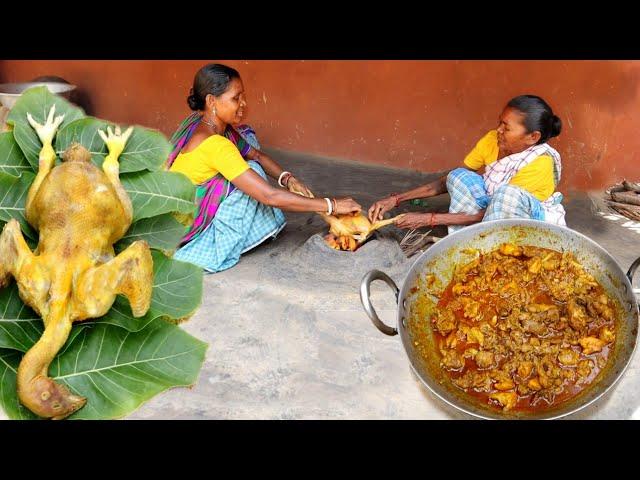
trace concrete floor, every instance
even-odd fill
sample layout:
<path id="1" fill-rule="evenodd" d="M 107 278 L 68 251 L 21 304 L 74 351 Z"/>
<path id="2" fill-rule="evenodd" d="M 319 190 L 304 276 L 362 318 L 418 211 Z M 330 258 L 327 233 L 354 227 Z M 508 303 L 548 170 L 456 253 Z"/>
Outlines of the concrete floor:
<path id="1" fill-rule="evenodd" d="M 446 405 L 430 393 L 413 374 L 398 337 L 386 337 L 373 326 L 361 307 L 358 291 L 361 276 L 371 268 L 381 268 L 400 285 L 413 260 L 404 259 L 394 238 L 402 235 L 392 227 L 378 240 L 370 241 L 354 254 L 325 250 L 316 233 L 325 233 L 326 227 L 317 215 L 287 213 L 288 225 L 277 239 L 245 255 L 237 266 L 227 271 L 206 276 L 202 308 L 182 328 L 210 344 L 198 383 L 191 389 L 174 389 L 157 396 L 128 418 L 137 419 L 424 419 L 471 418 Z M 435 176 L 270 151 L 275 158 L 305 181 L 316 194 L 351 195 L 365 207 L 388 193 L 406 190 L 428 181 Z M 639 233 L 631 231 L 594 213 L 592 200 L 587 194 L 565 195 L 569 226 L 591 237 L 611 253 L 625 271 L 640 253 Z M 617 419 L 640 418 L 640 360 L 636 354 L 620 382 L 598 402 L 569 418 Z M 382 319 L 394 326 L 395 300 L 385 285 L 374 285 L 372 299 Z M 446 211 L 448 199 L 446 195 L 429 202 L 433 209 Z"/>

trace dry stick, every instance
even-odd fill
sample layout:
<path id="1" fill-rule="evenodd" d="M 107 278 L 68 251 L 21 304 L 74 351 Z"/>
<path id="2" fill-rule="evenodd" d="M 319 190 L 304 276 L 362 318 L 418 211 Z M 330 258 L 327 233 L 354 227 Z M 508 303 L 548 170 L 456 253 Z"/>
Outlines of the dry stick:
<path id="1" fill-rule="evenodd" d="M 612 200 L 621 203 L 625 203 L 627 204 L 640 206 L 640 195 L 630 192 L 618 192 L 610 194 Z"/>
<path id="2" fill-rule="evenodd" d="M 640 193 L 640 183 L 628 182 L 627 180 L 623 180 L 622 184 L 625 188 L 627 190 L 633 191 L 637 193 Z"/>
<path id="3" fill-rule="evenodd" d="M 640 207 L 616 202 L 604 199 L 605 203 L 613 210 L 625 216 L 630 219 L 640 221 Z"/>
<path id="4" fill-rule="evenodd" d="M 611 186 L 605 190 L 605 194 L 610 195 L 611 193 L 618 192 L 622 192 L 626 190 L 626 188 L 621 184 L 616 184 L 612 186 Z"/>
<path id="5" fill-rule="evenodd" d="M 433 244 L 441 238 L 429 235 L 431 233 L 431 229 L 425 233 L 418 233 L 417 229 L 412 229 L 404 236 L 400 243 L 400 246 L 404 254 L 409 258 L 427 244 Z"/>

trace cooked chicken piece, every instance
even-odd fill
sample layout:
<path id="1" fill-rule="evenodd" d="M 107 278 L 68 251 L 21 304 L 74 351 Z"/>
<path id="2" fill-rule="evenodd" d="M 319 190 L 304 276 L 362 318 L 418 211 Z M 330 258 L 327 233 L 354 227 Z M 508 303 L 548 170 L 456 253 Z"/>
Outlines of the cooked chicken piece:
<path id="1" fill-rule="evenodd" d="M 591 373 L 594 363 L 590 360 L 583 360 L 578 363 L 577 369 L 576 367 L 576 372 L 580 377 L 584 378 L 588 377 Z"/>
<path id="2" fill-rule="evenodd" d="M 600 352 L 606 344 L 606 342 L 598 338 L 588 336 L 590 337 L 584 337 L 579 340 L 579 342 L 582 347 L 582 353 L 585 355 L 589 355 L 596 352 Z"/>
<path id="3" fill-rule="evenodd" d="M 468 274 L 477 268 L 480 263 L 480 259 L 481 258 L 477 257 L 475 259 L 461 267 L 456 273 L 462 276 L 464 276 Z"/>
<path id="4" fill-rule="evenodd" d="M 484 336 L 480 330 L 480 329 L 476 327 L 471 327 L 467 333 L 467 343 L 476 343 L 480 345 L 481 347 L 484 343 Z"/>
<path id="5" fill-rule="evenodd" d="M 503 243 L 499 248 L 499 252 L 504 255 L 516 257 L 522 256 L 523 252 L 522 248 L 516 245 L 508 243 Z"/>
<path id="6" fill-rule="evenodd" d="M 535 257 L 528 262 L 528 272 L 532 273 L 533 274 L 537 274 L 541 271 L 542 265 L 541 259 L 539 257 Z"/>
<path id="7" fill-rule="evenodd" d="M 511 380 L 504 380 L 494 384 L 494 388 L 501 391 L 506 391 L 515 388 L 515 383 Z"/>
<path id="8" fill-rule="evenodd" d="M 532 333 L 538 335 L 545 335 L 547 332 L 547 328 L 544 323 L 533 318 L 529 315 L 523 313 L 520 317 L 521 321 L 521 325 L 525 332 Z"/>
<path id="9" fill-rule="evenodd" d="M 453 295 L 458 296 L 467 293 L 471 290 L 471 286 L 465 285 L 461 283 L 457 283 L 453 286 L 452 291 Z"/>
<path id="10" fill-rule="evenodd" d="M 464 317 L 471 319 L 477 319 L 479 315 L 480 307 L 480 303 L 465 297 L 461 299 L 464 305 Z"/>
<path id="11" fill-rule="evenodd" d="M 479 353 L 477 349 L 473 348 L 467 348 L 463 354 L 464 358 L 473 360 L 478 353 Z"/>
<path id="12" fill-rule="evenodd" d="M 500 392 L 498 393 L 494 393 L 489 395 L 489 399 L 495 400 L 503 407 L 503 411 L 508 411 L 512 409 L 516 406 L 517 402 L 517 394 L 514 392 Z"/>
<path id="13" fill-rule="evenodd" d="M 563 349 L 558 356 L 558 361 L 564 365 L 571 366 L 577 365 L 579 359 L 579 355 L 576 351 L 568 349 Z"/>
<path id="14" fill-rule="evenodd" d="M 572 369 L 562 369 L 562 377 L 566 379 L 571 382 L 573 382 L 575 379 L 575 371 Z"/>
<path id="15" fill-rule="evenodd" d="M 479 351 L 475 356 L 475 361 L 478 367 L 479 368 L 484 369 L 492 367 L 495 363 L 494 355 L 493 352 L 487 351 Z"/>
<path id="16" fill-rule="evenodd" d="M 541 373 L 538 377 L 538 381 L 540 385 L 544 388 L 550 388 L 552 385 L 552 380 L 547 376 Z"/>
<path id="17" fill-rule="evenodd" d="M 560 263 L 558 258 L 553 258 L 557 256 L 557 255 L 553 253 L 550 253 L 544 257 L 541 262 L 544 269 L 548 271 L 553 271 L 557 269 Z"/>
<path id="18" fill-rule="evenodd" d="M 520 378 L 525 379 L 530 375 L 533 369 L 533 362 L 529 361 L 524 361 L 520 362 L 517 369 L 517 373 Z"/>
<path id="19" fill-rule="evenodd" d="M 465 361 L 464 357 L 454 350 L 448 350 L 443 353 L 443 357 L 440 364 L 444 365 L 447 369 L 454 370 L 458 370 L 462 369 L 465 365 Z"/>
<path id="20" fill-rule="evenodd" d="M 456 321 L 454 313 L 448 309 L 441 309 L 436 312 L 433 318 L 436 330 L 442 335 L 446 335 L 450 332 L 456 328 Z"/>
<path id="21" fill-rule="evenodd" d="M 588 319 L 585 309 L 580 305 L 572 298 L 567 305 L 567 310 L 569 314 L 569 324 L 574 330 L 579 331 L 583 331 L 586 327 Z"/>
<path id="22" fill-rule="evenodd" d="M 606 326 L 605 326 L 601 328 L 599 336 L 600 340 L 601 340 L 606 343 L 610 343 L 614 341 L 615 339 L 615 333 L 612 331 Z"/>
<path id="23" fill-rule="evenodd" d="M 553 310 L 553 309 L 558 310 L 557 306 L 550 304 L 540 304 L 532 303 L 527 306 L 527 311 L 533 313 L 548 312 L 546 311 Z"/>
<path id="24" fill-rule="evenodd" d="M 455 348 L 458 342 L 457 338 L 456 331 L 451 331 L 447 337 L 446 336 L 445 343 L 446 347 L 450 349 Z"/>
<path id="25" fill-rule="evenodd" d="M 462 388 L 466 390 L 472 388 L 477 391 L 483 391 L 488 392 L 491 388 L 491 379 L 486 372 L 482 372 L 466 371 L 462 376 L 458 378 L 453 380 L 453 383 Z"/>
<path id="26" fill-rule="evenodd" d="M 610 306 L 606 295 L 602 294 L 598 298 L 595 302 L 590 302 L 589 304 L 597 314 L 607 321 L 614 321 L 614 309 Z"/>
<path id="27" fill-rule="evenodd" d="M 507 296 L 518 295 L 520 292 L 520 288 L 516 282 L 512 281 L 507 283 L 500 289 L 500 293 L 503 295 Z"/>
<path id="28" fill-rule="evenodd" d="M 542 389 L 542 385 L 537 377 L 530 379 L 527 383 L 527 385 L 531 390 L 538 391 Z"/>

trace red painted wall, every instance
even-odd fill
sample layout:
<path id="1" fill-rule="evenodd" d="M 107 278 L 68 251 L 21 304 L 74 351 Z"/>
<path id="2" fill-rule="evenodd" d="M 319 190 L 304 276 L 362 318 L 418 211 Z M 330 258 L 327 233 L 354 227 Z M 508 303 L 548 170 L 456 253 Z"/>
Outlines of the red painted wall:
<path id="1" fill-rule="evenodd" d="M 637 90 L 640 79 L 640 61 L 227 61 L 223 62 L 240 70 L 249 99 L 249 121 L 257 131 L 262 143 L 270 147 L 425 171 L 437 171 L 457 166 L 479 138 L 495 124 L 502 107 L 511 97 L 525 93 L 537 94 L 546 99 L 565 123 L 562 135 L 551 142 L 562 154 L 564 169 L 562 189 L 599 189 L 624 177 L 640 180 L 640 101 Z M 139 124 L 159 129 L 168 135 L 189 111 L 185 101 L 195 73 L 206 61 L 12 61 L 0 61 L 0 82 L 28 81 L 39 75 L 58 75 L 79 86 L 89 113 L 118 122 Z"/>

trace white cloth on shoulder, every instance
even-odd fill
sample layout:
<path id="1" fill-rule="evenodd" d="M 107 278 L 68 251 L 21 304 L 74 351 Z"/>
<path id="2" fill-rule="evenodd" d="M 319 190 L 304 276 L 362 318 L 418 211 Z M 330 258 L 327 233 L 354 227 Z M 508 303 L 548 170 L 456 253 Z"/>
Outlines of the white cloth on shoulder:
<path id="1" fill-rule="evenodd" d="M 542 155 L 549 155 L 553 159 L 554 167 L 554 185 L 557 186 L 561 177 L 561 158 L 559 153 L 547 143 L 544 143 L 539 145 L 535 145 L 521 152 L 510 155 L 496 161 L 486 166 L 485 172 L 483 177 L 487 192 L 491 197 L 499 186 L 508 184 L 511 180 L 520 170 L 528 165 Z M 563 197 L 560 192 L 554 192 L 550 197 L 541 203 L 545 212 L 545 221 L 551 223 L 563 226 L 566 226 L 565 215 L 565 211 L 561 203 Z"/>

